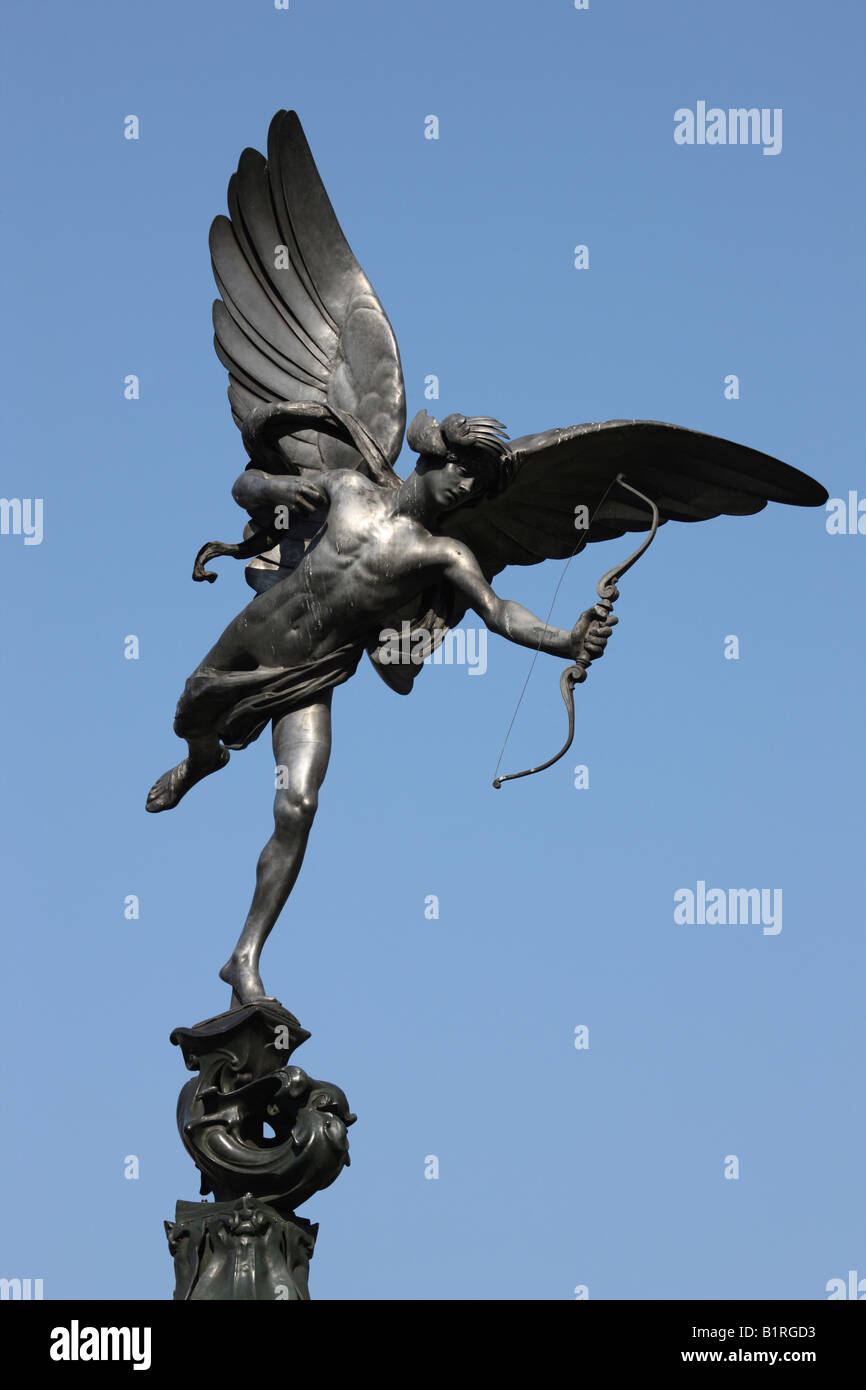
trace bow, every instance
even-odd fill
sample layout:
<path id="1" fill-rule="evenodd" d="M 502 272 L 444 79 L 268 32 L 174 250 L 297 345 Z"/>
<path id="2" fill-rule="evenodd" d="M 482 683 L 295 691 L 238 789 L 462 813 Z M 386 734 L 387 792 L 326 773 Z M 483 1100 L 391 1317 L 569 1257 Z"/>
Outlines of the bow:
<path id="1" fill-rule="evenodd" d="M 546 770 L 560 760 L 570 749 L 575 732 L 574 687 L 586 679 L 589 662 L 578 658 L 575 663 L 565 669 L 560 677 L 560 690 L 567 710 L 568 724 L 567 738 L 562 748 L 553 756 L 543 763 L 520 772 L 494 777 L 493 788 L 500 789 L 504 782 L 528 776 Z M 612 611 L 613 602 L 618 596 L 617 582 L 647 550 L 655 537 L 659 523 L 659 512 L 656 503 L 626 481 L 622 474 L 617 474 L 614 482 L 641 499 L 652 511 L 652 522 L 648 535 L 628 558 L 605 573 L 597 582 L 596 591 L 608 614 Z"/>

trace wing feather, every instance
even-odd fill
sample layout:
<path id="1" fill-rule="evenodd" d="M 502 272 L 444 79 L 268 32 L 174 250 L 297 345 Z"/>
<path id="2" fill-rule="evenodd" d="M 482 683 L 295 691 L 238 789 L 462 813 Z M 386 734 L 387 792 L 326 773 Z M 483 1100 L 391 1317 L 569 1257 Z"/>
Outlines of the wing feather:
<path id="1" fill-rule="evenodd" d="M 231 223 L 227 218 L 217 218 L 212 225 L 210 237 L 214 276 L 225 307 L 232 318 L 248 339 L 256 344 L 265 355 L 282 357 L 297 368 L 295 390 L 309 377 L 324 399 L 329 373 L 289 330 L 286 319 L 273 304 L 258 276 L 254 274 L 244 256 Z M 268 392 L 267 400 L 283 399 Z"/>
<path id="2" fill-rule="evenodd" d="M 355 419 L 373 442 L 391 482 L 405 427 L 405 394 L 398 348 L 387 316 L 345 239 L 295 112 L 279 111 L 270 124 L 267 159 L 252 148 L 243 151 L 227 191 L 230 217 L 218 216 L 211 226 L 210 245 L 214 275 L 221 298 L 214 307 L 215 345 L 219 359 L 229 371 L 232 416 L 241 427 L 250 410 L 261 404 L 325 404 Z M 272 419 L 268 444 L 285 458 L 287 468 L 310 467 L 310 447 L 319 451 L 315 466 L 357 468 L 370 473 L 369 463 L 350 437 L 312 431 L 300 442 L 290 428 L 277 440 Z"/>
<path id="3" fill-rule="evenodd" d="M 302 372 L 298 367 L 272 352 L 267 354 L 242 330 L 221 301 L 214 301 L 214 324 L 216 336 L 224 355 L 219 359 L 232 371 L 243 370 L 266 394 L 266 400 L 285 399 L 286 391 L 296 391 L 299 380 L 307 383 L 311 394 L 324 400 L 324 392 L 315 379 Z"/>
<path id="4" fill-rule="evenodd" d="M 252 409 L 264 403 L 262 398 L 258 397 L 230 378 L 230 384 L 228 390 L 228 395 L 233 417 L 241 429 L 243 421 Z"/>
<path id="5" fill-rule="evenodd" d="M 225 350 L 231 355 L 236 355 L 239 362 L 250 352 L 250 347 L 254 348 L 259 357 L 254 359 L 250 356 L 251 365 L 263 359 L 272 367 L 276 367 L 289 377 L 305 379 L 311 389 L 324 398 L 323 384 L 317 368 L 311 364 L 309 373 L 305 371 L 298 360 L 292 361 L 263 341 L 252 327 L 229 312 L 223 300 L 215 300 L 213 304 L 213 321 L 215 331 Z M 296 357 L 300 358 L 304 355 L 299 352 Z"/>
<path id="6" fill-rule="evenodd" d="M 339 338 L 313 302 L 294 265 L 280 256 L 278 269 L 278 250 L 283 244 L 270 195 L 267 162 L 257 151 L 248 148 L 241 156 L 237 173 L 229 182 L 228 203 L 232 221 L 240 243 L 278 311 L 285 319 L 290 332 L 300 340 L 326 370 Z"/>

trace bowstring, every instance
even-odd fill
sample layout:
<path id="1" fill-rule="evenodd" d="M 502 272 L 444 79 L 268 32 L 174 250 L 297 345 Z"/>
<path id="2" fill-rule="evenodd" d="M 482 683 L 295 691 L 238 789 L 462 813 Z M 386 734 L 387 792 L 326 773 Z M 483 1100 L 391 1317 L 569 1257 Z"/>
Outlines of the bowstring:
<path id="1" fill-rule="evenodd" d="M 572 561 L 585 547 L 588 543 L 593 522 L 617 481 L 616 474 L 611 480 L 590 516 L 584 535 L 579 539 L 562 570 L 554 591 L 541 633 L 519 696 L 505 734 L 494 772 L 494 780 L 498 776 L 503 756 L 532 675 L 545 636 L 549 628 L 549 622 L 558 594 Z"/>

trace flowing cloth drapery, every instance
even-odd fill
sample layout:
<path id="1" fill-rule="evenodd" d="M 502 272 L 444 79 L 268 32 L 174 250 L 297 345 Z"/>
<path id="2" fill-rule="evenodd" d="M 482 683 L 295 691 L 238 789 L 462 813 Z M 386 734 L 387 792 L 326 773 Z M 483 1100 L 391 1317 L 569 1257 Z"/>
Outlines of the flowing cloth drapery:
<path id="1" fill-rule="evenodd" d="M 216 733 L 228 749 L 243 749 L 255 740 L 270 721 L 301 707 L 314 697 L 347 681 L 354 673 L 364 649 L 364 643 L 349 643 L 320 658 L 290 667 L 259 667 L 249 671 L 228 671 L 202 665 L 188 679 L 178 702 L 173 729 L 182 739 Z"/>

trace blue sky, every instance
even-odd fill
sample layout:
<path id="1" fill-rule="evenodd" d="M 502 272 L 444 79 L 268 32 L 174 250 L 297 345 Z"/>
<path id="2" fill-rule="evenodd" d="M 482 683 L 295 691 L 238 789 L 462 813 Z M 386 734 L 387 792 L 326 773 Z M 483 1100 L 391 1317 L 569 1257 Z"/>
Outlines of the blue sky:
<path id="1" fill-rule="evenodd" d="M 0 534 L 6 660 L 2 872 L 6 927 L 3 1276 L 43 1277 L 46 1297 L 169 1298 L 173 1281 L 161 1223 L 198 1183 L 174 1129 L 175 1098 L 187 1074 L 167 1034 L 226 1006 L 217 973 L 247 911 L 256 856 L 268 835 L 274 763 L 264 738 L 167 816 L 144 815 L 146 790 L 181 753 L 170 724 L 182 682 L 248 596 L 240 565 L 222 560 L 217 585 L 192 585 L 191 560 L 207 538 L 236 539 L 243 519 L 229 491 L 245 460 L 211 344 L 208 229 L 243 146 L 262 148 L 275 109 L 297 109 L 343 228 L 390 316 L 401 348 L 410 415 L 425 405 L 424 378 L 439 375 L 437 411 L 496 414 L 513 434 L 622 416 L 666 420 L 748 443 L 817 476 L 833 497 L 865 499 L 862 12 L 764 0 L 509 4 L 271 3 L 153 4 L 17 7 L 10 15 L 3 85 L 4 497 L 44 500 L 42 544 Z M 409 700 L 392 695 L 366 666 L 334 697 L 334 754 L 303 873 L 263 958 L 265 982 L 313 1033 L 297 1063 L 344 1086 L 356 1113 L 351 1168 L 301 1210 L 322 1225 L 310 1280 L 315 1298 L 569 1299 L 583 1285 L 591 1298 L 824 1298 L 827 1280 L 866 1270 L 864 1227 L 862 825 L 865 534 L 829 534 L 825 511 L 771 507 L 754 517 L 667 527 L 622 587 L 617 633 L 579 691 L 574 752 L 549 773 L 492 792 L 491 776 L 531 655 L 491 635 L 483 677 L 456 666 L 425 670 Z M 782 889 L 783 929 L 675 923 L 674 893 L 698 885 Z M 674 112 L 698 105 L 782 109 L 783 147 L 676 145 Z M 564 737 L 558 661 L 539 658 L 503 764 L 506 771 L 549 757 Z M 627 540 L 589 548 L 568 570 L 552 619 L 568 627 L 593 600 L 597 576 L 629 551 Z M 504 572 L 497 591 L 546 615 L 560 564 Z M 140 140 L 122 138 L 126 115 L 140 117 Z M 140 399 L 123 399 L 126 375 L 140 377 Z M 575 245 L 589 246 L 590 268 L 574 270 Z M 126 895 L 139 896 L 140 918 L 124 919 Z M 138 1156 L 140 1178 L 124 1179 L 125 1156 Z M 123 658 L 127 635 L 139 637 L 139 660 Z M 589 788 L 574 788 L 575 765 L 589 767 Z"/>

